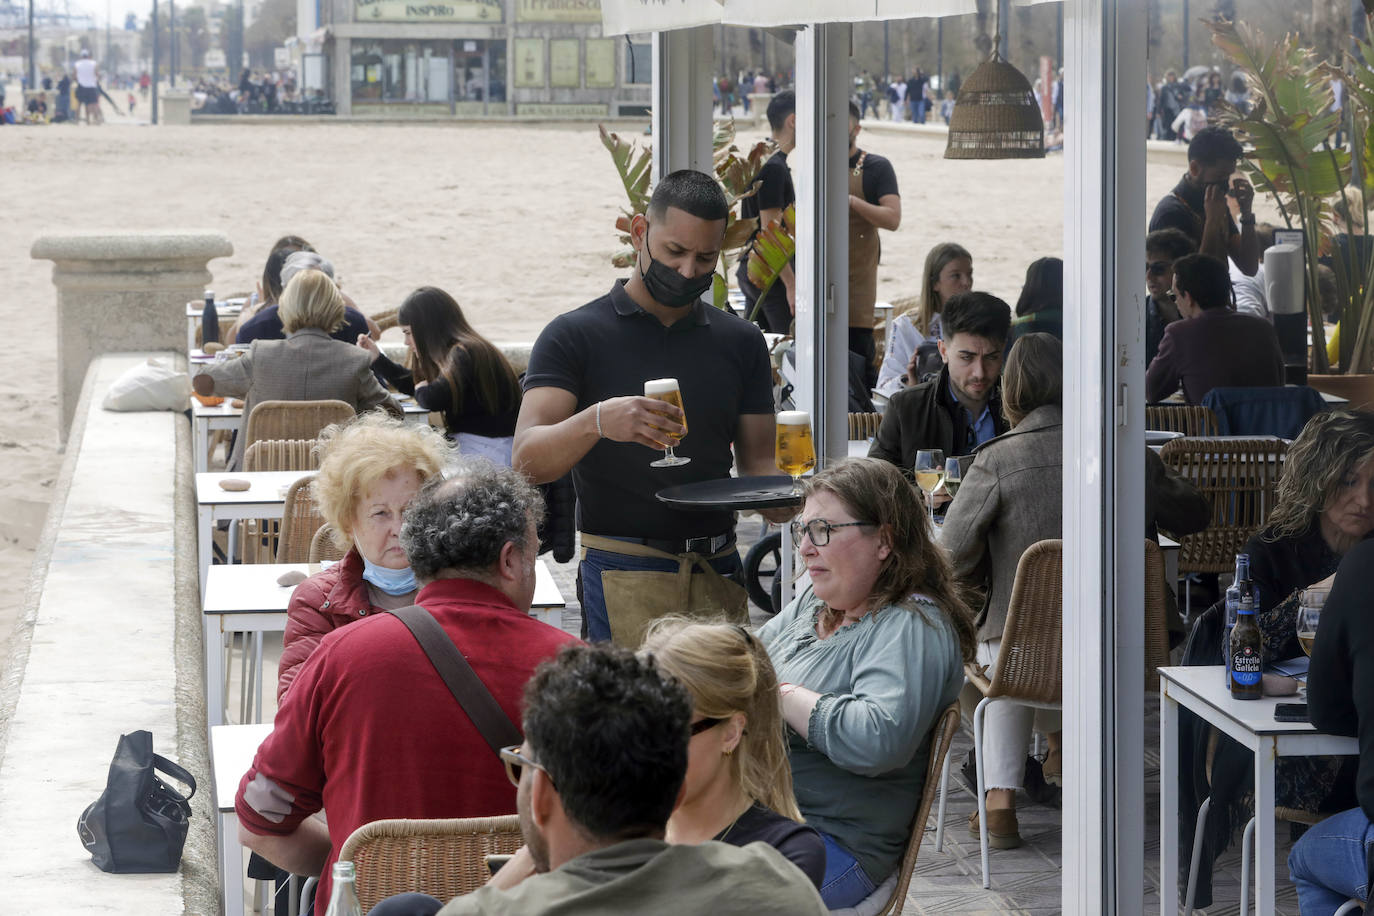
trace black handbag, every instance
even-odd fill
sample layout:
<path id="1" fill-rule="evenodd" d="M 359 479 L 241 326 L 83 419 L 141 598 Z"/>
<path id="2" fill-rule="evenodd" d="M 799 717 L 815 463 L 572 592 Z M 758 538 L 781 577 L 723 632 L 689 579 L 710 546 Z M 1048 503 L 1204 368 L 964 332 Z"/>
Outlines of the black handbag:
<path id="1" fill-rule="evenodd" d="M 139 730 L 121 737 L 109 769 L 106 790 L 81 815 L 77 827 L 80 839 L 101 871 L 113 873 L 174 873 L 179 866 L 191 816 L 189 800 L 195 793 L 196 781 L 188 770 L 152 751 L 152 736 L 149 731 Z M 190 787 L 190 792 L 184 797 L 158 777 L 157 770 Z"/>

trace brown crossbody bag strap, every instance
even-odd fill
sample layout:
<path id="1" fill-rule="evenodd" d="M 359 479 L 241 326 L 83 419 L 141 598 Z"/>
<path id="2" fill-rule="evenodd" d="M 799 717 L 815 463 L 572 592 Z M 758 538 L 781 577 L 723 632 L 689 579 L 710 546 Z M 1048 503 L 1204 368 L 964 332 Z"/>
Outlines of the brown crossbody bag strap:
<path id="1" fill-rule="evenodd" d="M 452 640 L 428 611 L 417 605 L 387 611 L 399 619 L 411 632 L 454 697 L 494 752 L 498 754 L 502 748 L 522 744 L 523 736 L 498 703 Z"/>

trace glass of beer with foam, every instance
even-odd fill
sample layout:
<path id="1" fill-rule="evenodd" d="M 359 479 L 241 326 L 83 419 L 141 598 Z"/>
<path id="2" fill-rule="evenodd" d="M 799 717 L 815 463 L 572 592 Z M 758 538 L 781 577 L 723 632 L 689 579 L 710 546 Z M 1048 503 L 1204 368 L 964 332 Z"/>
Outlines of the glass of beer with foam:
<path id="1" fill-rule="evenodd" d="M 677 379 L 673 378 L 645 381 L 644 390 L 645 397 L 665 402 L 683 410 L 683 404 Z M 655 468 L 683 466 L 691 462 L 690 458 L 676 455 L 674 449 L 675 443 L 682 437 L 674 433 L 669 433 L 670 438 L 674 440 L 666 449 L 664 457 L 652 462 L 650 466 Z M 684 411 L 681 423 L 684 428 L 684 437 L 687 424 Z"/>
<path id="2" fill-rule="evenodd" d="M 800 495 L 800 476 L 815 467 L 816 461 L 810 417 L 806 411 L 782 411 L 776 417 L 776 463 L 779 469 L 793 477 L 793 494 Z"/>

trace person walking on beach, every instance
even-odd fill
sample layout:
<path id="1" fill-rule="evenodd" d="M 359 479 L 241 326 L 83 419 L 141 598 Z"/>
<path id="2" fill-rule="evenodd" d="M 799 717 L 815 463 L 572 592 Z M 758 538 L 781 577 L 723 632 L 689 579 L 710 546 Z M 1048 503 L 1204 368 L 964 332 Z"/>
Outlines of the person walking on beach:
<path id="1" fill-rule="evenodd" d="M 99 103 L 100 95 L 97 66 L 88 49 L 83 49 L 79 59 L 74 66 L 77 86 L 76 92 L 79 107 L 78 116 L 84 112 L 85 124 L 92 124 L 92 113 L 96 124 L 104 123 Z"/>
<path id="2" fill-rule="evenodd" d="M 685 511 L 658 500 L 654 494 L 668 486 L 729 478 L 733 463 L 740 476 L 776 475 L 771 367 L 761 331 L 755 326 L 700 299 L 711 288 L 724 237 L 729 207 L 716 179 L 701 172 L 680 169 L 657 182 L 646 213 L 632 216 L 630 233 L 637 260 L 628 280 L 617 281 L 607 294 L 553 320 L 538 337 L 530 355 L 511 462 L 538 484 L 557 480 L 571 471 L 578 499 L 582 551 L 578 589 L 587 637 L 637 646 L 646 623 L 664 614 L 689 612 L 677 583 L 679 571 L 687 574 L 692 605 L 747 623 L 747 602 L 732 510 Z M 642 396 L 648 380 L 675 382 L 691 423 L 677 406 Z M 677 467 L 650 466 L 671 445 L 690 461 Z M 782 522 L 793 513 L 785 510 L 767 514 Z"/>

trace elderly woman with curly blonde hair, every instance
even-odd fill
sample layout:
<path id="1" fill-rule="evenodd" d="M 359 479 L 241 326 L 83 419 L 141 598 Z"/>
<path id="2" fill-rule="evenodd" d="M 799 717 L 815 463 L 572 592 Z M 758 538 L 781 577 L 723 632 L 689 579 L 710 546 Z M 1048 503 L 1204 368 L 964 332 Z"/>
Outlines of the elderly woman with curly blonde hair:
<path id="1" fill-rule="evenodd" d="M 358 418 L 347 424 L 327 427 L 321 434 L 322 461 L 311 487 L 312 497 L 332 532 L 335 545 L 346 552 L 342 560 L 298 584 L 289 602 L 283 652 L 279 668 L 278 701 L 283 698 L 301 666 L 327 633 L 377 611 L 413 605 L 418 585 L 399 539 L 403 511 L 423 484 L 441 471 L 449 454 L 449 445 L 439 432 L 427 426 L 408 425 L 375 412 Z"/>

